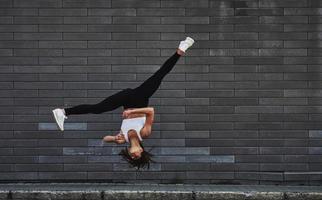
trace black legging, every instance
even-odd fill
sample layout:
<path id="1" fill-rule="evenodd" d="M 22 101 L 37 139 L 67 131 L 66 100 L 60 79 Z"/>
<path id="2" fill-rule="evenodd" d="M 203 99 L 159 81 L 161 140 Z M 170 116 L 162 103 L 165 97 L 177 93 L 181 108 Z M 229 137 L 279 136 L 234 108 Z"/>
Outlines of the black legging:
<path id="1" fill-rule="evenodd" d="M 150 77 L 139 86 L 133 89 L 127 88 L 112 95 L 106 98 L 102 101 L 96 104 L 83 104 L 79 105 L 69 108 L 64 108 L 66 115 L 91 113 L 98 114 L 109 111 L 113 110 L 121 106 L 125 109 L 130 108 L 136 108 L 147 107 L 149 99 L 153 94 L 159 87 L 163 78 L 164 78 L 166 74 L 170 72 L 180 57 L 180 56 L 176 51 L 171 57 L 167 59 L 165 63 Z"/>

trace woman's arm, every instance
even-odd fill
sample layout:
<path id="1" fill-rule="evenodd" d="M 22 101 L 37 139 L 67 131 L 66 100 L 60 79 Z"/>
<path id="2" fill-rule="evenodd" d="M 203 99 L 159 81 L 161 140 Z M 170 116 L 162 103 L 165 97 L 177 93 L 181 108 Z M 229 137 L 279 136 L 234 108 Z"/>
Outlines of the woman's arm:
<path id="1" fill-rule="evenodd" d="M 126 142 L 125 141 L 124 135 L 123 135 L 119 133 L 120 134 L 118 134 L 115 136 L 108 135 L 103 138 L 104 141 L 107 142 L 113 142 L 118 144 L 122 144 Z"/>

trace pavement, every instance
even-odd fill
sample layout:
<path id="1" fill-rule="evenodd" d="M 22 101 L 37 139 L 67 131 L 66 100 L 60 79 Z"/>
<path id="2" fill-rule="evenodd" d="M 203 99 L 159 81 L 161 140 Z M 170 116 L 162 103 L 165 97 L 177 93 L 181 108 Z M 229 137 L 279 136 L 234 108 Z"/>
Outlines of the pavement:
<path id="1" fill-rule="evenodd" d="M 292 186 L 270 185 L 218 185 L 214 184 L 210 185 L 184 184 L 135 184 L 113 183 L 0 183 L 0 199 L 12 199 L 35 200 L 40 199 L 61 200 L 65 200 L 69 199 L 74 200 L 154 200 L 206 200 L 210 199 L 221 200 L 308 200 L 322 200 L 322 186 Z"/>

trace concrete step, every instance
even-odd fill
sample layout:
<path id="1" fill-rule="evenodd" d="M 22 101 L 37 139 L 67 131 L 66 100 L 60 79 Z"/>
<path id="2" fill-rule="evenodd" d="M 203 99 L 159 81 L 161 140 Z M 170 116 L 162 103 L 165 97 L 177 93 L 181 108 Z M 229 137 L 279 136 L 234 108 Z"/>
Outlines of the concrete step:
<path id="1" fill-rule="evenodd" d="M 322 186 L 286 186 L 264 185 L 203 185 L 181 184 L 131 184 L 109 183 L 2 183 L 0 186 L 0 199 L 29 200 L 41 200 L 45 199 L 56 200 L 137 200 L 205 200 L 211 199 L 222 200 L 322 200 Z"/>

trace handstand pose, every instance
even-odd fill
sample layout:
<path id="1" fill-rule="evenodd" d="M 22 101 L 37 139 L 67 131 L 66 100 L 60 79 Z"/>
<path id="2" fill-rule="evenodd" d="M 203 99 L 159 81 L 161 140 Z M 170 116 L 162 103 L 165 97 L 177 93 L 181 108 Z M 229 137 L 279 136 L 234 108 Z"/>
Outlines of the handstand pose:
<path id="1" fill-rule="evenodd" d="M 153 107 L 148 107 L 149 99 L 159 87 L 163 78 L 169 73 L 179 59 L 194 42 L 192 38 L 188 37 L 183 41 L 181 41 L 175 53 L 169 58 L 166 61 L 155 73 L 139 86 L 133 89 L 127 88 L 112 95 L 106 98 L 102 101 L 96 104 L 83 104 L 68 108 L 63 109 L 59 108 L 55 109 L 52 111 L 57 124 L 62 132 L 64 129 L 64 121 L 69 115 L 93 113 L 98 114 L 116 109 L 122 105 L 124 109 L 123 114 L 123 119 L 120 133 L 115 136 L 106 136 L 102 139 L 107 142 L 114 142 L 118 144 L 122 144 L 126 142 L 130 142 L 130 148 L 127 148 L 119 153 L 125 159 L 134 167 L 140 168 L 140 166 L 144 167 L 146 164 L 150 164 L 152 154 L 145 151 L 141 142 L 143 138 L 147 138 L 151 133 L 151 129 L 154 118 L 154 111 Z"/>

